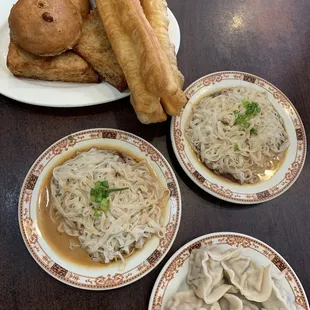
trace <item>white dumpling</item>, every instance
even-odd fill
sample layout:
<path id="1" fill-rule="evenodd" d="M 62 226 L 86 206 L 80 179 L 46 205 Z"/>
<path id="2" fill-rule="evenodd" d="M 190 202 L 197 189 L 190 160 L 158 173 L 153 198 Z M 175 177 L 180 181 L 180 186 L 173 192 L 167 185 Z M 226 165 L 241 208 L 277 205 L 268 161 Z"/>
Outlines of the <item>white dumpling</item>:
<path id="1" fill-rule="evenodd" d="M 243 310 L 265 310 L 258 305 L 255 305 L 255 304 L 249 301 L 242 296 L 240 296 L 240 298 L 243 303 Z"/>
<path id="2" fill-rule="evenodd" d="M 238 253 L 234 253 L 231 258 L 223 261 L 221 263 L 229 278 L 230 282 L 240 290 L 241 294 L 245 296 L 249 300 L 258 302 L 262 302 L 266 301 L 270 297 L 272 289 L 272 283 L 273 283 L 270 272 L 271 265 L 264 267 L 259 265 L 250 258 L 248 257 L 242 256 Z"/>
<path id="3" fill-rule="evenodd" d="M 219 301 L 220 307 L 221 305 L 221 310 L 243 310 L 243 304 L 241 300 L 238 296 L 231 294 L 225 294 Z"/>
<path id="4" fill-rule="evenodd" d="M 279 283 L 275 282 L 273 284 L 272 292 L 270 298 L 266 301 L 261 304 L 267 309 L 270 310 L 280 310 L 278 309 L 285 310 L 297 310 L 302 308 L 298 306 L 296 308 L 295 302 L 289 298 L 289 294 Z"/>
<path id="5" fill-rule="evenodd" d="M 239 289 L 234 286 L 233 286 L 226 292 L 229 293 L 234 294 L 238 294 L 240 292 Z"/>
<path id="6" fill-rule="evenodd" d="M 223 268 L 220 262 L 215 260 L 211 259 L 207 251 L 203 248 L 199 249 L 194 249 L 191 254 L 189 262 L 189 269 L 187 277 L 187 281 L 188 285 L 192 288 L 197 296 L 205 301 L 206 304 L 212 304 L 219 300 L 232 286 L 224 283 L 223 274 Z"/>
<path id="7" fill-rule="evenodd" d="M 196 296 L 193 290 L 191 288 L 191 290 L 180 292 L 175 293 L 168 301 L 166 305 L 166 309 L 173 310 L 184 310 L 199 309 L 203 309 L 202 307 L 204 303 L 204 301 Z"/>
<path id="8" fill-rule="evenodd" d="M 201 299 L 197 297 L 192 289 L 191 290 L 180 292 L 175 293 L 169 300 L 166 305 L 165 309 L 168 310 L 221 310 L 220 305 L 216 303 L 212 305 L 208 305 Z"/>
<path id="9" fill-rule="evenodd" d="M 221 250 L 220 248 L 216 246 L 211 246 L 213 247 L 205 247 L 201 248 L 204 249 L 213 260 L 221 262 L 222 261 L 227 260 L 234 256 L 240 255 L 240 249 L 228 249 L 225 251 Z"/>

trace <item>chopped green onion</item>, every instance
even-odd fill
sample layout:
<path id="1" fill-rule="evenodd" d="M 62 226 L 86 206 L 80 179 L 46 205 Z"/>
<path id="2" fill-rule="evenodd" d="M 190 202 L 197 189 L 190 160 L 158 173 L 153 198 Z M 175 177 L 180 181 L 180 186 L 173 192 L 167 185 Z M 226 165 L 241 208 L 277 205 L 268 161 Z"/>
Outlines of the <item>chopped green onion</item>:
<path id="1" fill-rule="evenodd" d="M 250 126 L 249 120 L 256 115 L 261 112 L 261 108 L 260 108 L 258 103 L 256 102 L 250 102 L 246 100 L 242 100 L 243 106 L 245 107 L 246 111 L 243 113 L 235 113 L 235 110 L 234 113 L 236 116 L 235 120 L 234 125 L 238 125 L 243 128 L 246 129 Z"/>
<path id="2" fill-rule="evenodd" d="M 102 211 L 106 212 L 109 210 L 109 206 L 110 202 L 109 195 L 112 191 L 113 192 L 121 191 L 129 189 L 128 187 L 122 188 L 115 188 L 109 189 L 109 181 L 105 180 L 101 182 L 100 181 L 96 182 L 94 187 L 90 189 L 90 200 L 95 204 L 94 209 L 95 207 L 95 211 L 94 216 L 100 216 L 102 215 Z M 98 206 L 99 203 L 99 208 Z"/>
<path id="3" fill-rule="evenodd" d="M 101 185 L 104 187 L 109 188 L 109 182 L 106 180 L 105 180 L 101 182 Z"/>
<path id="4" fill-rule="evenodd" d="M 235 152 L 236 151 L 239 150 L 238 144 L 234 144 L 233 148 Z"/>
<path id="5" fill-rule="evenodd" d="M 108 189 L 107 192 L 109 193 L 114 192 L 121 191 L 129 189 L 129 187 L 124 187 L 126 188 L 120 188 Z"/>
<path id="6" fill-rule="evenodd" d="M 257 129 L 253 127 L 250 131 L 252 134 L 257 135 Z"/>
<path id="7" fill-rule="evenodd" d="M 95 210 L 94 215 L 94 216 L 99 217 L 102 215 L 102 211 L 100 210 Z"/>
<path id="8" fill-rule="evenodd" d="M 108 211 L 109 205 L 109 198 L 103 198 L 100 203 L 100 209 L 105 212 Z"/>

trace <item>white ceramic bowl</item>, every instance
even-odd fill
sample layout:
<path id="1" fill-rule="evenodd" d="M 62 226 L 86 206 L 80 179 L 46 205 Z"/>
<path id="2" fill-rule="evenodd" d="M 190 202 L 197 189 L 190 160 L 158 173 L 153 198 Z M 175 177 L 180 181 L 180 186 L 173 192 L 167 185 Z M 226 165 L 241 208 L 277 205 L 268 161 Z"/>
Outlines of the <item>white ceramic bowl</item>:
<path id="1" fill-rule="evenodd" d="M 173 170 L 160 152 L 150 144 L 141 138 L 126 132 L 114 129 L 90 129 L 69 135 L 58 141 L 48 148 L 35 162 L 29 171 L 22 186 L 19 203 L 19 221 L 21 233 L 27 248 L 39 266 L 52 276 L 66 284 L 79 288 L 95 290 L 107 290 L 127 285 L 143 277 L 156 267 L 168 252 L 178 232 L 181 216 L 181 198 L 178 183 Z M 133 256 L 126 259 L 125 269 L 121 268 L 121 263 L 105 265 L 99 264 L 95 268 L 79 265 L 57 254 L 43 238 L 37 224 L 37 201 L 42 183 L 50 171 L 62 158 L 81 149 L 93 148 L 91 147 L 106 148 L 104 147 L 121 149 L 128 152 L 138 158 L 145 158 L 154 170 L 160 181 L 170 189 L 171 195 L 164 217 L 165 236 L 161 238 L 153 237 L 146 243 L 142 250 L 137 251 Z"/>
<path id="2" fill-rule="evenodd" d="M 302 170 L 305 161 L 307 148 L 306 135 L 300 116 L 291 102 L 280 90 L 265 80 L 254 75 L 242 72 L 229 71 L 210 74 L 197 80 L 186 89 L 186 94 L 189 98 L 189 102 L 178 117 L 172 117 L 171 126 L 171 138 L 174 151 L 180 164 L 191 180 L 204 190 L 214 196 L 230 202 L 242 204 L 248 204 L 261 203 L 272 199 L 282 194 L 295 182 Z M 249 87 L 259 91 L 263 91 L 267 93 L 269 99 L 284 121 L 285 127 L 289 136 L 290 145 L 284 160 L 280 168 L 273 177 L 266 181 L 251 185 L 240 185 L 236 183 L 226 181 L 222 178 L 217 176 L 202 164 L 192 150 L 184 134 L 187 121 L 191 114 L 193 105 L 200 99 L 226 88 L 237 87 L 242 86 Z"/>

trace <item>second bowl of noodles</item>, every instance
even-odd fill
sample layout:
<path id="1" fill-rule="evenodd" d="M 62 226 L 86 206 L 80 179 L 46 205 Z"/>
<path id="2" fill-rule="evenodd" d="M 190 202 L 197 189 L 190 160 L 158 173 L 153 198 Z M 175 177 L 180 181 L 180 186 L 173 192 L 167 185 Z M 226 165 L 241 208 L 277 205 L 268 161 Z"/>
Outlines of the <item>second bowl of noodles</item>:
<path id="1" fill-rule="evenodd" d="M 232 202 L 244 204 L 260 203 L 274 198 L 280 195 L 292 185 L 302 170 L 306 154 L 306 138 L 304 129 L 301 119 L 292 103 L 280 90 L 265 80 L 254 75 L 242 72 L 229 71 L 215 73 L 202 77 L 187 88 L 186 93 L 190 100 L 180 115 L 172 119 L 171 128 L 171 136 L 174 151 L 179 162 L 186 173 L 196 184 L 209 193 L 219 198 Z"/>

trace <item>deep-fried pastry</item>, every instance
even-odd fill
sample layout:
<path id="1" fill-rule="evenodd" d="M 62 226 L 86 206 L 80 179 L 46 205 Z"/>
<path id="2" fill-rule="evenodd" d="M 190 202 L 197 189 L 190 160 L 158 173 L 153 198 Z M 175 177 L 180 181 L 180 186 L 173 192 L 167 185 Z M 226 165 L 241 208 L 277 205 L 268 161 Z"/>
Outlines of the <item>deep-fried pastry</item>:
<path id="1" fill-rule="evenodd" d="M 136 105 L 134 101 L 132 96 L 131 95 L 130 101 L 136 112 L 137 117 L 140 121 L 141 123 L 145 124 L 149 124 L 154 123 L 163 122 L 167 120 L 167 115 L 163 109 L 160 103 L 161 102 L 157 102 L 157 106 L 156 110 L 152 113 L 137 112 L 135 107 Z"/>
<path id="2" fill-rule="evenodd" d="M 160 98 L 150 93 L 147 88 L 140 73 L 140 64 L 141 66 L 140 55 L 136 51 L 135 46 L 128 33 L 124 29 L 121 24 L 119 15 L 114 0 L 97 0 L 96 2 L 98 11 L 104 26 L 104 28 L 112 46 L 113 50 L 124 73 L 129 87 L 131 91 L 132 101 L 135 111 L 141 116 L 141 121 L 145 122 L 149 119 L 144 120 L 141 115 L 152 115 L 154 119 L 154 114 L 162 115 L 162 111 L 160 110 L 158 105 L 160 101 Z"/>
<path id="3" fill-rule="evenodd" d="M 167 15 L 167 4 L 166 0 L 140 0 L 145 14 L 149 22 L 157 36 L 161 45 L 167 56 L 172 66 L 174 74 L 175 79 L 178 83 L 179 86 L 176 94 L 172 96 L 165 96 L 160 99 L 163 104 L 167 113 L 170 115 L 178 115 L 183 107 L 187 102 L 187 98 L 182 90 L 184 82 L 184 77 L 178 69 L 177 62 L 174 45 L 172 44 L 170 40 L 168 31 L 169 27 L 169 21 Z"/>
<path id="4" fill-rule="evenodd" d="M 121 23 L 131 38 L 135 45 L 136 51 L 140 57 L 140 72 L 147 86 L 147 89 L 153 94 L 161 97 L 174 95 L 177 92 L 178 86 L 176 82 L 172 68 L 167 56 L 163 50 L 157 37 L 145 16 L 139 0 L 116 0 L 115 3 L 120 16 Z"/>
<path id="5" fill-rule="evenodd" d="M 73 3 L 69 0 L 19 0 L 12 8 L 9 18 L 10 34 L 13 41 L 29 53 L 42 56 L 49 56 L 58 55 L 67 50 L 73 48 L 80 38 L 82 26 L 82 17 Z"/>
<path id="6" fill-rule="evenodd" d="M 90 12 L 90 4 L 89 0 L 71 0 L 71 1 L 77 8 L 83 18 L 85 18 Z"/>
<path id="7" fill-rule="evenodd" d="M 88 62 L 92 65 L 95 70 L 103 77 L 103 79 L 109 83 L 120 91 L 124 91 L 128 86 L 123 72 L 112 49 L 111 45 L 106 35 L 100 18 L 97 11 L 93 10 L 83 21 L 82 35 L 77 46 L 73 49 Z"/>
<path id="8" fill-rule="evenodd" d="M 58 56 L 48 57 L 37 56 L 29 53 L 23 50 L 18 46 L 12 42 L 9 44 L 9 50 L 7 60 L 7 65 L 9 69 L 15 76 L 20 77 L 31 78 L 43 80 L 54 81 L 74 82 L 81 83 L 95 83 L 99 81 L 98 76 L 90 65 L 74 52 L 68 51 Z"/>

